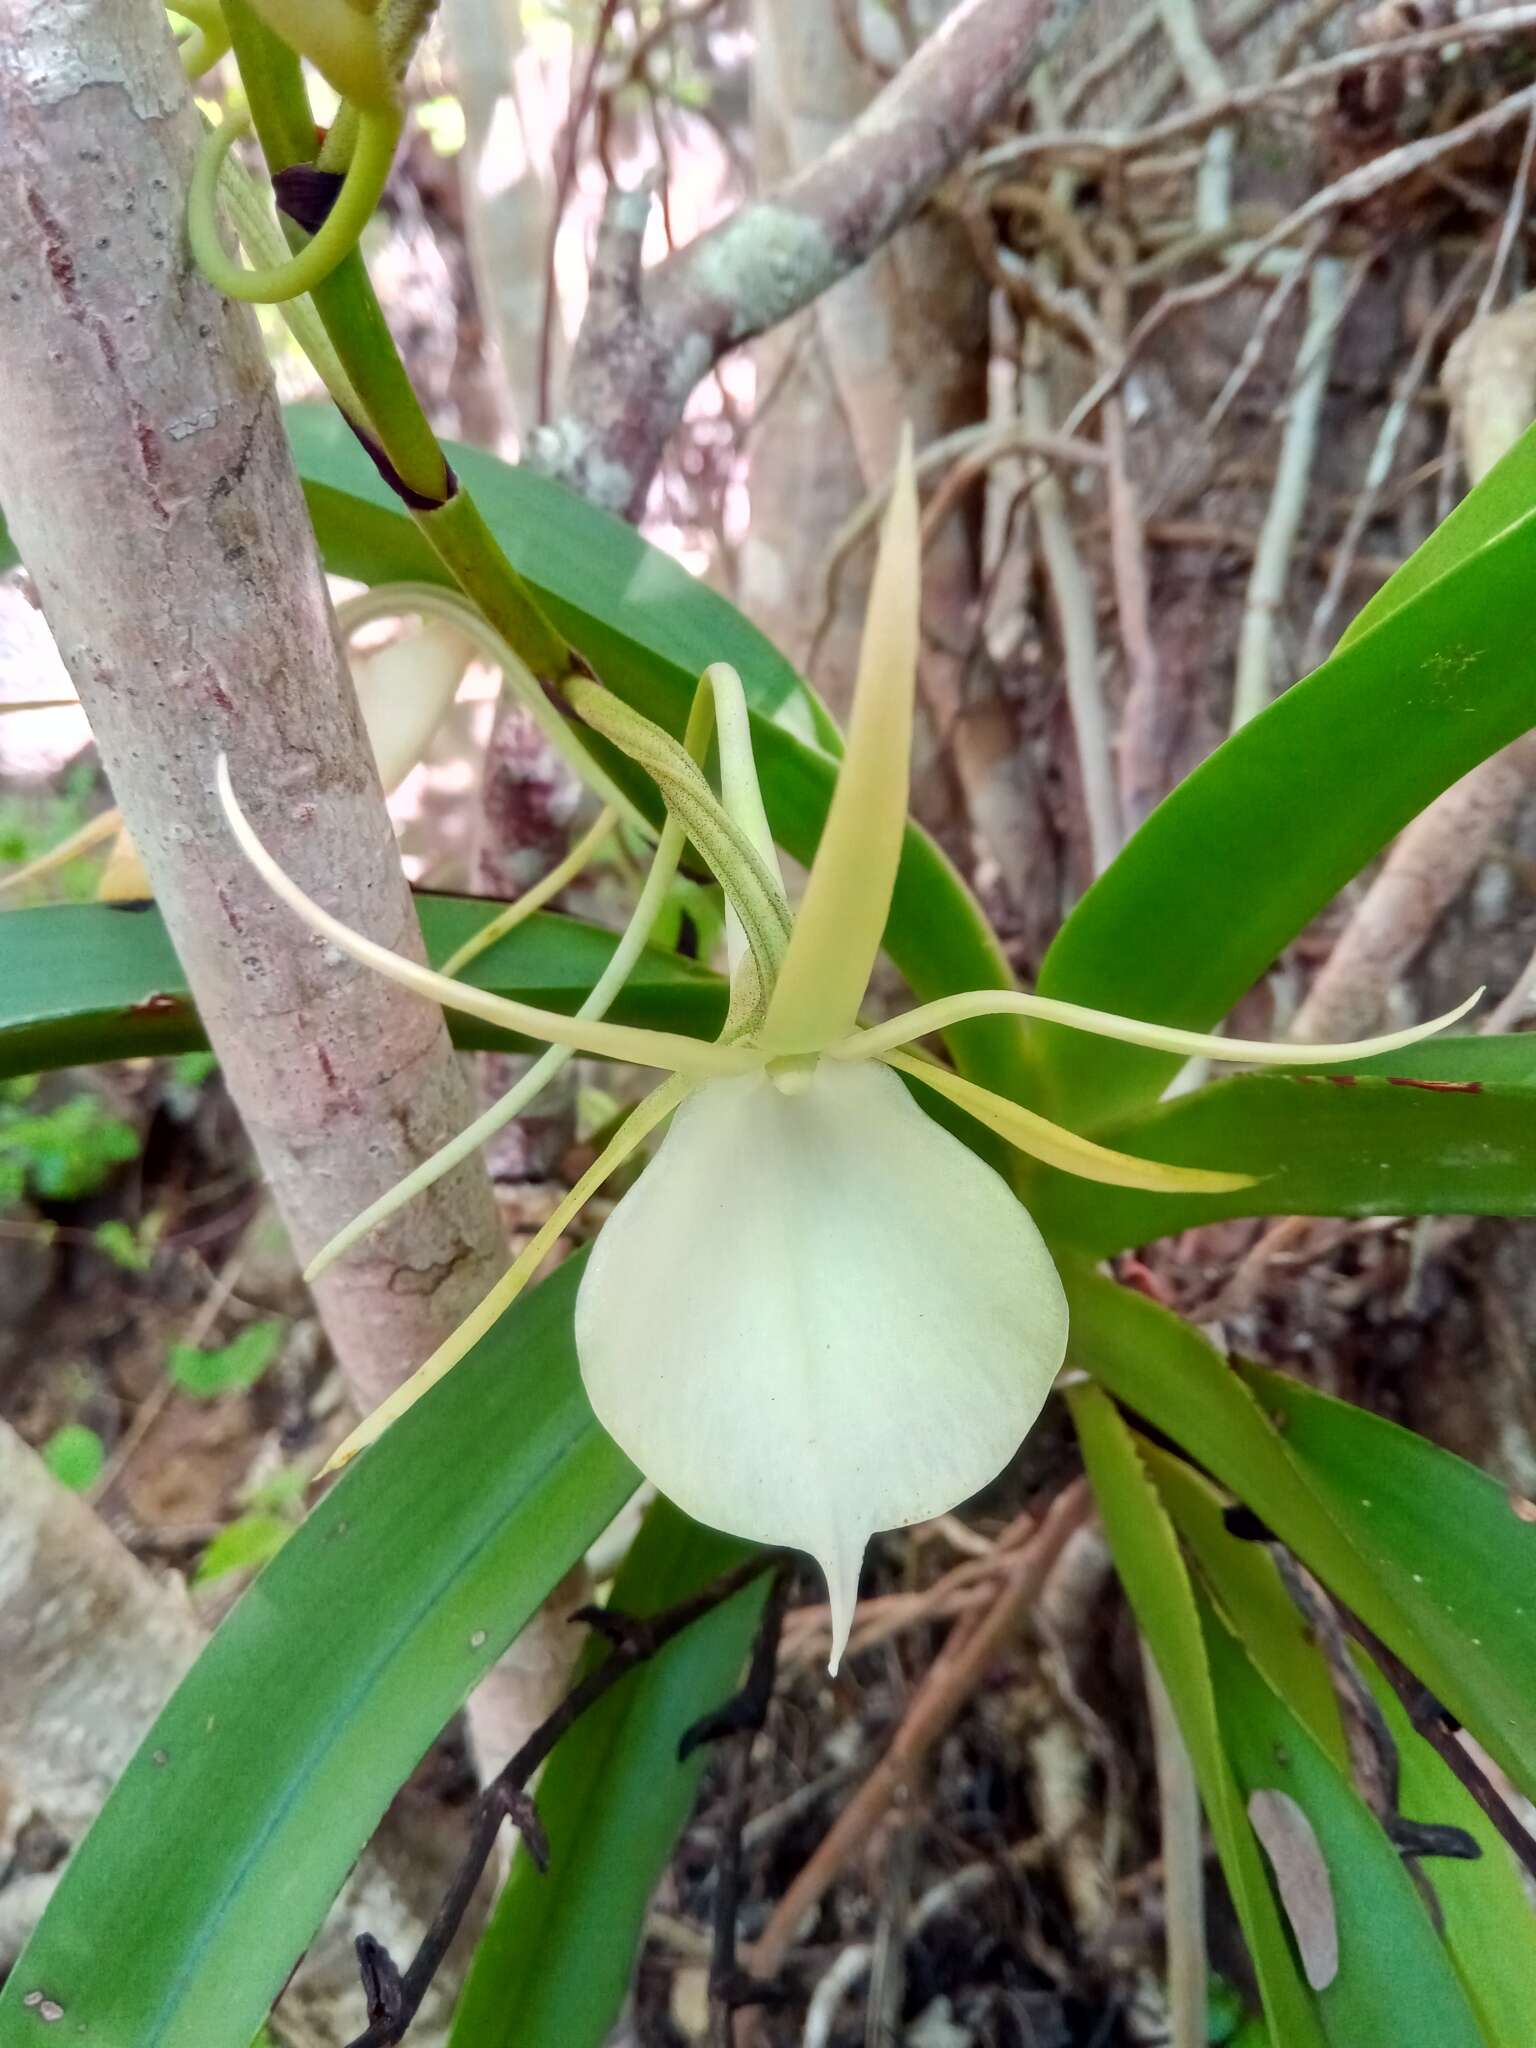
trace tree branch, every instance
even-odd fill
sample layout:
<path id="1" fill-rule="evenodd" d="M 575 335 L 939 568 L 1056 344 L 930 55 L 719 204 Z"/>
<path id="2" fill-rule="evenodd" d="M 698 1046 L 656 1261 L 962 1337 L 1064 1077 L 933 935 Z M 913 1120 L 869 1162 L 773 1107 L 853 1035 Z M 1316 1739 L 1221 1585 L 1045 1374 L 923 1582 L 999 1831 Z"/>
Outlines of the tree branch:
<path id="1" fill-rule="evenodd" d="M 860 266 L 915 215 L 987 125 L 1005 113 L 1031 68 L 1076 13 L 1082 0 L 964 0 L 824 156 L 698 238 L 622 296 L 595 291 L 573 353 L 562 415 L 532 438 L 532 460 L 593 501 L 637 518 L 665 443 L 681 419 L 689 393 L 725 353 L 778 324 Z M 617 194 L 609 202 L 615 213 L 633 215 L 631 195 Z"/>

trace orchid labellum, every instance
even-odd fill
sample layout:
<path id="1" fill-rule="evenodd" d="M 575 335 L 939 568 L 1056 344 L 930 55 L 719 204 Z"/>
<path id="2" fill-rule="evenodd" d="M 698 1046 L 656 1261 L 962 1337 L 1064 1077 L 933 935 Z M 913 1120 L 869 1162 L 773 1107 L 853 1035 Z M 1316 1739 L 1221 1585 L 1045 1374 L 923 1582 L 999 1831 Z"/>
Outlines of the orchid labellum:
<path id="1" fill-rule="evenodd" d="M 478 1311 L 343 1447 L 337 1462 L 368 1445 L 496 1321 L 584 1202 L 670 1116 L 656 1154 L 598 1234 L 577 1295 L 574 1340 L 595 1414 L 636 1464 L 685 1511 L 733 1534 L 811 1551 L 830 1586 L 833 1667 L 846 1644 L 869 1535 L 951 1509 L 999 1473 L 1035 1420 L 1063 1359 L 1068 1325 L 1064 1294 L 1042 1235 L 1003 1178 L 923 1111 L 907 1080 L 934 1091 L 1032 1157 L 1098 1181 L 1153 1190 L 1219 1192 L 1249 1185 L 1249 1175 L 1158 1164 L 1097 1146 L 909 1049 L 964 1019 L 1000 1014 L 1037 1018 L 1175 1054 L 1270 1064 L 1351 1060 L 1410 1044 L 1464 1013 L 1353 1045 L 1299 1047 L 1211 1037 L 995 988 L 951 996 L 866 1030 L 857 1021 L 890 906 L 906 819 L 917 650 L 919 571 L 917 504 L 909 453 L 904 454 L 882 533 L 845 755 L 803 901 L 791 916 L 758 789 L 740 680 L 723 666 L 709 670 L 683 747 L 590 682 L 572 685 L 574 708 L 655 777 L 670 812 L 645 891 L 608 973 L 573 1019 L 465 987 L 359 937 L 306 898 L 265 853 L 220 770 L 220 789 L 234 834 L 273 887 L 325 940 L 428 997 L 550 1044 L 542 1066 L 584 1050 L 665 1072 Z M 649 930 L 687 833 L 726 889 L 732 976 L 731 1014 L 716 1044 L 602 1021 Z M 720 795 L 697 767 L 712 716 L 719 723 Z"/>

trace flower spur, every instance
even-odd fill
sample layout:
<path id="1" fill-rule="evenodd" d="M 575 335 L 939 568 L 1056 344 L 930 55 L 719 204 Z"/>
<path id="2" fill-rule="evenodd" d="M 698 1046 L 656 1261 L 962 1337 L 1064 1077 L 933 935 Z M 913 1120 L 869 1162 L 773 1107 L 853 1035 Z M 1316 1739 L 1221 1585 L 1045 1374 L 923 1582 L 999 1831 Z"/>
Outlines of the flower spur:
<path id="1" fill-rule="evenodd" d="M 904 452 L 876 563 L 845 756 L 799 911 L 791 918 L 758 790 L 740 681 L 723 666 L 707 671 L 684 748 L 591 683 L 577 685 L 576 709 L 654 775 L 669 806 L 653 869 L 609 971 L 574 1018 L 462 986 L 352 932 L 301 893 L 261 846 L 218 764 L 219 788 L 235 837 L 278 895 L 342 952 L 434 1000 L 549 1044 L 542 1065 L 580 1050 L 663 1070 L 668 1077 L 643 1099 L 485 1301 L 421 1369 L 357 1428 L 332 1463 L 354 1456 L 459 1360 L 512 1303 L 582 1206 L 670 1115 L 655 1155 L 599 1231 L 578 1287 L 574 1337 L 584 1384 L 598 1419 L 646 1475 L 695 1518 L 750 1539 L 806 1549 L 824 1568 L 831 1600 L 833 1669 L 847 1640 L 869 1535 L 947 1511 L 997 1475 L 1033 1424 L 1064 1357 L 1068 1309 L 1050 1253 L 1027 1211 L 999 1174 L 923 1111 L 901 1077 L 935 1091 L 1029 1156 L 1099 1182 L 1163 1191 L 1216 1193 L 1251 1185 L 1252 1176 L 1149 1162 L 1096 1144 L 910 1050 L 917 1040 L 975 1016 L 1036 1018 L 1174 1054 L 1261 1065 L 1350 1061 L 1409 1045 L 1465 1013 L 1349 1045 L 1305 1047 L 1213 1037 L 1002 989 L 955 994 L 865 1030 L 856 1021 L 888 914 L 906 819 L 917 650 L 918 527 L 910 458 Z M 731 1013 L 716 1043 L 606 1023 L 602 1016 L 648 933 L 687 832 L 726 888 L 731 968 Z M 723 802 L 697 769 L 712 715 L 719 720 Z"/>

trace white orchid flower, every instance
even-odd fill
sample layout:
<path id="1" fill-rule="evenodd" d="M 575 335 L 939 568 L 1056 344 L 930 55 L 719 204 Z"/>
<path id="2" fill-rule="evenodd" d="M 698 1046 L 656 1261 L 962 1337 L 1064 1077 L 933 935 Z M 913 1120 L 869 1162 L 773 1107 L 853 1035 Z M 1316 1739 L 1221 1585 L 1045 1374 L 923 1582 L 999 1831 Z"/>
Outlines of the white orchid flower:
<path id="1" fill-rule="evenodd" d="M 808 1550 L 824 1569 L 831 1599 L 833 1669 L 847 1641 L 868 1537 L 955 1507 L 1001 1471 L 1035 1420 L 1064 1357 L 1066 1298 L 1042 1235 L 1001 1175 L 925 1114 L 901 1076 L 937 1092 L 1027 1154 L 1103 1183 L 1209 1193 L 1250 1185 L 1249 1175 L 1159 1164 L 1100 1147 L 908 1050 L 919 1039 L 984 1014 L 1038 1018 L 1175 1054 L 1270 1064 L 1353 1060 L 1413 1043 L 1464 1013 L 1348 1046 L 1301 1047 L 1212 1037 L 995 988 L 952 996 L 867 1030 L 857 1020 L 888 913 L 906 820 L 917 647 L 919 564 L 916 490 L 906 452 L 882 533 L 845 756 L 802 904 L 791 919 L 758 793 L 740 681 L 727 669 L 707 673 L 720 730 L 723 805 L 685 750 L 591 683 L 572 687 L 577 710 L 653 773 L 670 808 L 656 867 L 668 876 L 685 829 L 725 884 L 730 904 L 732 1014 L 716 1044 L 601 1021 L 618 981 L 609 976 L 574 1019 L 459 985 L 358 936 L 305 897 L 268 856 L 234 800 L 222 762 L 219 787 L 236 837 L 276 891 L 330 943 L 429 998 L 550 1044 L 660 1068 L 668 1077 L 644 1099 L 480 1308 L 342 1447 L 337 1464 L 370 1443 L 493 1326 L 590 1195 L 671 1115 L 657 1153 L 599 1232 L 578 1288 L 574 1335 L 584 1384 L 598 1418 L 640 1469 L 689 1514 L 741 1537 Z M 648 931 L 656 904 L 642 904 L 621 944 L 631 960 Z"/>

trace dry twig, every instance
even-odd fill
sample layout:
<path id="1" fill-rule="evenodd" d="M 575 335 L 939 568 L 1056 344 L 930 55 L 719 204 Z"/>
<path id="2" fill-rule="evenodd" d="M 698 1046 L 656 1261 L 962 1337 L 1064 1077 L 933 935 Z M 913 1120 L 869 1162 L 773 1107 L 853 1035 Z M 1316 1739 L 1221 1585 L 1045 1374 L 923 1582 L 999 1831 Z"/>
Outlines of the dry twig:
<path id="1" fill-rule="evenodd" d="M 961 1618 L 919 1686 L 888 1750 L 782 1897 L 750 1955 L 757 1973 L 770 1978 L 779 1971 L 803 1919 L 827 1892 L 891 1802 L 915 1786 L 925 1758 L 967 1702 L 1040 1586 L 1070 1535 L 1087 1518 L 1091 1504 L 1086 1482 L 1079 1478 L 1059 1494 L 1012 1565 L 1007 1582 L 983 1616 Z"/>

